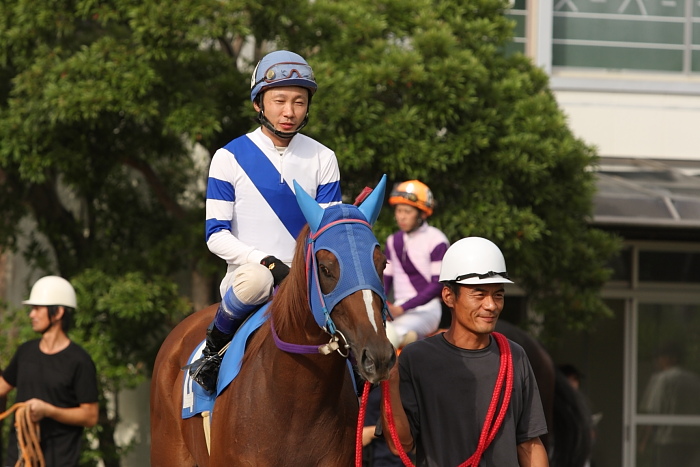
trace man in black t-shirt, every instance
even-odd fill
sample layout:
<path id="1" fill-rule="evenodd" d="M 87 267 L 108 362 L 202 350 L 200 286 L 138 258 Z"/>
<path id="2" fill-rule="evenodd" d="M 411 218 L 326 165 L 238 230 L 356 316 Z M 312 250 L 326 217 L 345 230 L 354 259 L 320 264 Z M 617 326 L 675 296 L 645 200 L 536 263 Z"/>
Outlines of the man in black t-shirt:
<path id="1" fill-rule="evenodd" d="M 415 450 L 418 467 L 453 467 L 467 461 L 471 467 L 548 467 L 547 453 L 539 437 L 548 433 L 538 389 L 532 369 L 523 348 L 494 331 L 504 304 L 504 284 L 510 283 L 501 251 L 496 245 L 484 238 L 470 237 L 457 241 L 446 251 L 441 267 L 442 299 L 452 312 L 451 326 L 446 332 L 416 342 L 405 347 L 390 375 L 392 421 L 383 409 L 383 434 L 394 452 Z M 394 421 L 400 444 L 397 448 L 389 434 Z"/>
<path id="2" fill-rule="evenodd" d="M 68 338 L 66 332 L 69 327 L 71 314 L 76 306 L 75 291 L 69 282 L 59 276 L 47 276 L 34 283 L 29 300 L 22 302 L 32 307 L 29 315 L 33 330 L 41 334 L 41 338 L 24 343 L 18 349 L 0 378 L 0 397 L 6 396 L 13 388 L 17 388 L 16 402 L 26 402 L 32 421 L 39 422 L 42 453 L 47 467 L 66 467 L 77 466 L 79 461 L 83 427 L 93 427 L 98 421 L 98 394 L 95 365 L 87 352 Z M 4 466 L 14 466 L 21 454 L 18 449 L 16 432 L 12 428 Z"/>

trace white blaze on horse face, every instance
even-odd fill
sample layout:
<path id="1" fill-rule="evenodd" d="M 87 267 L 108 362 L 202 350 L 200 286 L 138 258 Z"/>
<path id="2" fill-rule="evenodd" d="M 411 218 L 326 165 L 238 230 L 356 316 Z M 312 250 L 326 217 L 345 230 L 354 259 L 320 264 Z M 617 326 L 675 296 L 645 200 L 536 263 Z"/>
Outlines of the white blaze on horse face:
<path id="1" fill-rule="evenodd" d="M 374 314 L 372 306 L 372 292 L 369 290 L 362 290 L 363 297 L 368 315 L 369 320 L 373 327 L 376 332 L 377 330 L 377 326 L 376 322 L 374 318 Z"/>

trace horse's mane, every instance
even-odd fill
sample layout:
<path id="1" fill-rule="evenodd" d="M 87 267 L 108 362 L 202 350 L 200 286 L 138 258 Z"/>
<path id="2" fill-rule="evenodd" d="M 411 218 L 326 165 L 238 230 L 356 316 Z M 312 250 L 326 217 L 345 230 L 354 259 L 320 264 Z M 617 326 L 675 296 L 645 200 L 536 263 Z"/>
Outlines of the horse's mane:
<path id="1" fill-rule="evenodd" d="M 267 312 L 274 322 L 275 329 L 278 334 L 283 334 L 287 330 L 301 327 L 310 311 L 307 293 L 306 266 L 305 259 L 307 243 L 306 239 L 310 230 L 307 224 L 298 235 L 293 259 L 289 274 L 279 287 L 271 303 Z M 269 330 L 269 326 L 263 326 L 251 341 L 246 352 L 246 356 L 256 354 L 263 342 L 265 336 Z"/>

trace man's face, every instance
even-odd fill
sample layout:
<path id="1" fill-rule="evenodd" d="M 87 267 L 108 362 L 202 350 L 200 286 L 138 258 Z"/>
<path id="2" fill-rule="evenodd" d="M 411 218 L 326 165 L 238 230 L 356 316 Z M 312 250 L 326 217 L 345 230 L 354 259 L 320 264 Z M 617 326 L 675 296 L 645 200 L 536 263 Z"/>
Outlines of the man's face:
<path id="1" fill-rule="evenodd" d="M 424 217 L 424 213 L 418 209 L 412 206 L 404 204 L 399 204 L 395 206 L 395 219 L 400 230 L 404 232 L 410 232 L 420 226 Z"/>
<path id="2" fill-rule="evenodd" d="M 286 86 L 282 87 L 274 87 L 265 91 L 262 96 L 262 100 L 265 117 L 269 120 L 276 130 L 287 133 L 296 131 L 303 121 L 308 111 L 309 99 L 309 93 L 307 89 L 299 86 Z M 274 134 L 263 126 L 263 131 L 270 137 L 275 140 Z M 255 111 L 259 111 L 260 107 L 254 102 Z"/>
<path id="3" fill-rule="evenodd" d="M 32 328 L 34 332 L 44 332 L 48 328 L 51 323 L 51 319 L 48 312 L 48 307 L 44 306 L 39 306 L 33 305 L 29 314 L 31 322 Z"/>
<path id="4" fill-rule="evenodd" d="M 488 335 L 495 330 L 496 324 L 504 305 L 504 299 L 505 293 L 503 284 L 480 284 L 476 285 L 460 285 L 460 292 L 458 297 L 447 287 L 443 289 L 443 298 L 447 305 L 454 308 L 453 318 L 457 320 L 456 324 L 476 336 Z"/>

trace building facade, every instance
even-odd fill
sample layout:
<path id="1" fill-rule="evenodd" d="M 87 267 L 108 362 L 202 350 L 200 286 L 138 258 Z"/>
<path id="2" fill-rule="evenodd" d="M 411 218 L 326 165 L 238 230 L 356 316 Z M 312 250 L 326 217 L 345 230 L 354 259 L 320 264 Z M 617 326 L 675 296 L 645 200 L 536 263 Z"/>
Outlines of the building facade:
<path id="1" fill-rule="evenodd" d="M 700 466 L 700 240 L 700 1 L 690 0 L 517 0 L 509 14 L 517 22 L 514 48 L 522 51 L 550 75 L 551 87 L 575 135 L 597 148 L 602 160 L 596 170 L 599 182 L 592 225 L 620 234 L 625 247 L 614 265 L 614 275 L 602 292 L 614 315 L 586 332 L 563 336 L 551 351 L 557 364 L 572 363 L 584 374 L 583 389 L 598 416 L 593 457 L 594 467 L 627 467 Z"/>

